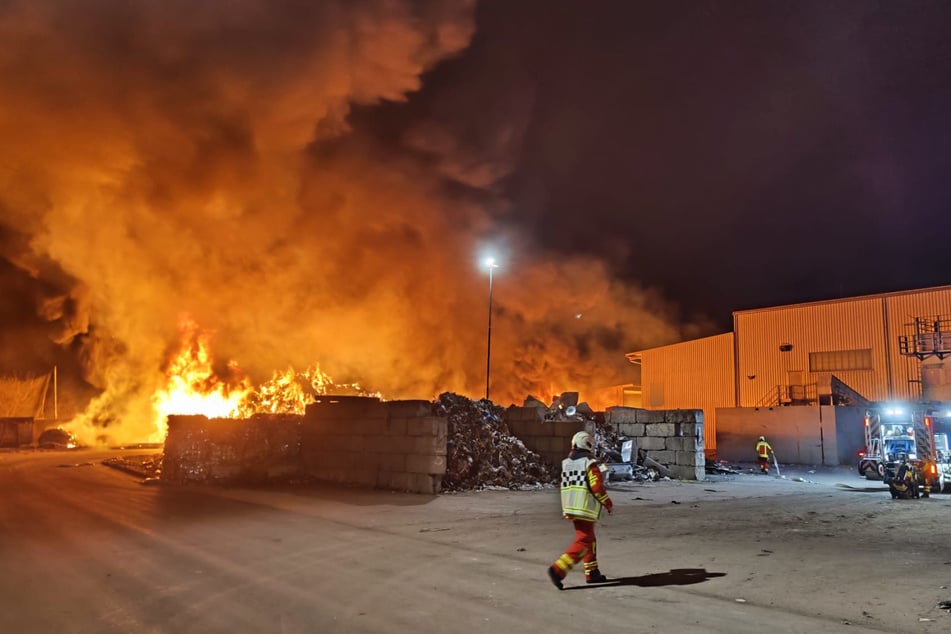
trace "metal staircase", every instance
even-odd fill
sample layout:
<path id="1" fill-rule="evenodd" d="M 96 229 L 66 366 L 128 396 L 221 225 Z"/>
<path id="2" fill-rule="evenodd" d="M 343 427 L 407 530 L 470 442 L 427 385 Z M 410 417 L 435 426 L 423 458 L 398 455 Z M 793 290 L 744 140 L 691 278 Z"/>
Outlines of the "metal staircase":
<path id="1" fill-rule="evenodd" d="M 898 337 L 899 351 L 902 355 L 916 357 L 920 360 L 931 357 L 936 357 L 942 360 L 946 357 L 951 356 L 951 317 L 938 315 L 927 317 L 916 317 L 913 322 L 905 324 L 905 334 Z"/>

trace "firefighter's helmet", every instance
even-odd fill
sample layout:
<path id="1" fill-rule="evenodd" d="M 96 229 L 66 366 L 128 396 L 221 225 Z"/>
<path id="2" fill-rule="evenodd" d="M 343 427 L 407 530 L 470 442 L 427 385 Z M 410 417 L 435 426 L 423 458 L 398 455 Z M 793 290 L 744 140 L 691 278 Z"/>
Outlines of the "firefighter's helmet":
<path id="1" fill-rule="evenodd" d="M 580 431 L 575 434 L 572 439 L 572 447 L 590 451 L 594 451 L 594 439 L 587 431 Z"/>
<path id="2" fill-rule="evenodd" d="M 759 441 L 765 441 L 765 436 L 760 436 L 759 439 Z"/>

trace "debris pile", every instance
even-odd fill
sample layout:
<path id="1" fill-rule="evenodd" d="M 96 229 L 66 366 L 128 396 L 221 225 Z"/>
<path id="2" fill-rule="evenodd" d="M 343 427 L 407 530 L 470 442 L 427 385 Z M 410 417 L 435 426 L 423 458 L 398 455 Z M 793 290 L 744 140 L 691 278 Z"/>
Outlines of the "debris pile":
<path id="1" fill-rule="evenodd" d="M 68 449 L 76 447 L 77 443 L 73 435 L 69 432 L 61 428 L 57 427 L 44 430 L 40 435 L 37 441 L 38 448 L 45 449 Z"/>
<path id="2" fill-rule="evenodd" d="M 127 455 L 104 459 L 101 464 L 147 480 L 160 478 L 162 464 L 163 454 L 149 454 L 147 455 Z"/>
<path id="3" fill-rule="evenodd" d="M 613 427 L 606 422 L 603 412 L 594 412 L 586 402 L 578 403 L 578 392 L 565 392 L 555 398 L 551 406 L 547 406 L 534 396 L 529 396 L 525 402 L 525 407 L 532 406 L 545 408 L 544 421 L 575 421 L 583 424 L 585 428 L 592 432 L 595 440 L 595 455 L 605 462 L 608 467 L 608 477 L 610 481 L 657 481 L 665 478 L 669 479 L 671 474 L 668 467 L 651 458 L 643 448 L 638 448 L 635 456 L 632 452 L 634 445 L 631 439 L 618 433 Z"/>
<path id="4" fill-rule="evenodd" d="M 733 475 L 743 473 L 741 470 L 732 466 L 726 460 L 721 460 L 717 461 L 710 461 L 705 463 L 705 474 L 726 474 Z"/>
<path id="5" fill-rule="evenodd" d="M 448 392 L 440 395 L 434 406 L 434 414 L 447 417 L 448 424 L 447 447 L 447 466 L 442 485 L 443 491 L 458 491 L 497 487 L 513 489 L 534 488 L 555 484 L 556 480 L 539 455 L 526 448 L 522 441 L 512 435 L 504 421 L 504 409 L 484 399 L 473 401 L 465 397 Z"/>

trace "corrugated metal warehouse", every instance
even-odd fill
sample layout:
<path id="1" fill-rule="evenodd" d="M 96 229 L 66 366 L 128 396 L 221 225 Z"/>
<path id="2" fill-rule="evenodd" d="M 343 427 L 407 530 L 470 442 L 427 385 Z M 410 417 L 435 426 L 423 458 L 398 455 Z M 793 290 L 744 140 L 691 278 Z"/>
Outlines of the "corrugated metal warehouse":
<path id="1" fill-rule="evenodd" d="M 646 409 L 704 409 L 704 445 L 709 449 L 715 448 L 715 434 L 716 407 L 735 407 L 734 362 L 734 336 L 732 332 L 628 354 L 628 359 L 641 366 L 642 392 L 641 406 Z"/>
<path id="2" fill-rule="evenodd" d="M 629 360 L 640 365 L 644 408 L 651 409 L 703 409 L 706 447 L 711 454 L 717 447 L 717 409 L 836 405 L 834 386 L 841 382 L 869 401 L 904 400 L 949 400 L 950 378 L 945 366 L 945 352 L 951 353 L 951 286 L 939 287 L 733 312 L 734 332 L 627 354 Z"/>

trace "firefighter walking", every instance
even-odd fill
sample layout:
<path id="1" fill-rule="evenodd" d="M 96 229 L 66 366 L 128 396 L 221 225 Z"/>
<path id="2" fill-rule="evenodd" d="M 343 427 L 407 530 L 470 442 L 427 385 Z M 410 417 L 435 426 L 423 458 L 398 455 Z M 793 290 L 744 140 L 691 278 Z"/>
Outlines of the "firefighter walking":
<path id="1" fill-rule="evenodd" d="M 574 434 L 570 453 L 562 463 L 561 492 L 561 502 L 564 518 L 573 522 L 575 533 L 575 540 L 569 547 L 548 569 L 550 580 L 559 590 L 564 589 L 563 580 L 569 571 L 579 562 L 583 562 L 586 583 L 601 583 L 608 580 L 598 568 L 595 526 L 603 507 L 610 514 L 613 508 L 613 504 L 607 492 L 600 464 L 594 457 L 594 439 L 589 433 L 584 431 Z"/>
<path id="2" fill-rule="evenodd" d="M 768 474 L 769 466 L 769 456 L 774 452 L 771 446 L 767 441 L 764 436 L 760 436 L 755 448 L 757 453 L 760 472 L 764 474 Z"/>

